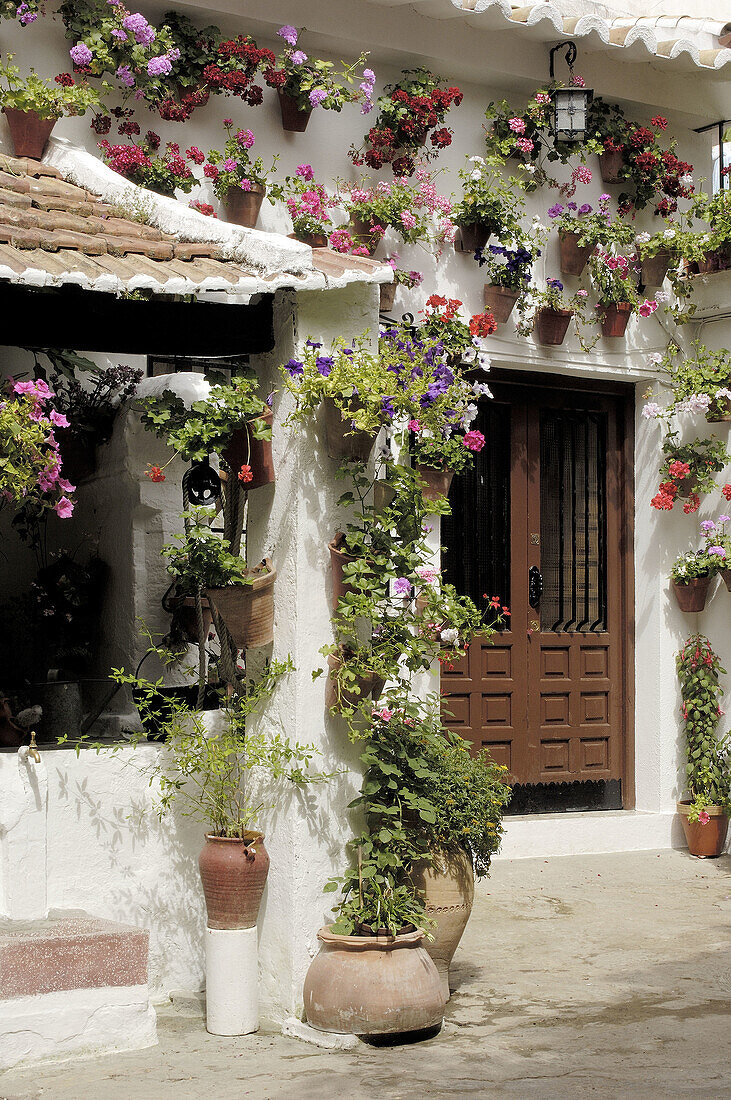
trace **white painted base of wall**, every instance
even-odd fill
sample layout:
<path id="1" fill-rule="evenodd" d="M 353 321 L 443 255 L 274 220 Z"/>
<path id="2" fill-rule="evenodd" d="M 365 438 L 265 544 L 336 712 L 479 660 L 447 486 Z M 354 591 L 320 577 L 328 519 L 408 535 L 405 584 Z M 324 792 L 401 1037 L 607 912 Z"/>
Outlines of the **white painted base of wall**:
<path id="1" fill-rule="evenodd" d="M 147 984 L 138 986 L 67 990 L 32 996 L 14 998 L 0 1002 L 0 1070 L 41 1061 L 56 1061 L 145 1048 L 157 1044 L 156 1015 L 150 1004 Z"/>
<path id="2" fill-rule="evenodd" d="M 205 935 L 206 983 L 206 1025 L 209 1033 L 223 1036 L 245 1035 L 256 1031 L 259 1025 L 258 968 L 258 928 L 224 930 L 206 927 Z"/>
<path id="3" fill-rule="evenodd" d="M 505 819 L 505 833 L 498 859 L 543 858 L 561 856 L 678 848 L 686 847 L 681 823 L 675 812 L 616 811 L 607 811 L 522 815 Z"/>

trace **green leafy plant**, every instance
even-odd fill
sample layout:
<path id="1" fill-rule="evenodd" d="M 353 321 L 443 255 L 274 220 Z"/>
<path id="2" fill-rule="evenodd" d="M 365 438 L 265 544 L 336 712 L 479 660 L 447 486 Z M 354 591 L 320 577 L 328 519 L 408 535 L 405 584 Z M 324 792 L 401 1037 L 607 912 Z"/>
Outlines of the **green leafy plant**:
<path id="1" fill-rule="evenodd" d="M 422 321 L 421 328 L 427 340 L 438 343 L 451 364 L 461 361 L 473 361 L 476 356 L 476 349 L 482 346 L 480 341 L 495 333 L 497 326 L 493 315 L 487 310 L 473 316 L 466 322 L 460 314 L 461 300 L 447 298 L 433 293 L 426 301 L 425 308 L 421 311 Z"/>
<path id="2" fill-rule="evenodd" d="M 719 678 L 725 671 L 708 638 L 700 634 L 690 636 L 676 657 L 676 666 L 683 700 L 681 710 L 684 723 L 687 761 L 686 768 L 686 785 L 690 793 L 691 803 L 690 821 L 708 822 L 707 807 L 719 806 L 727 813 L 731 813 L 731 740 L 728 734 L 719 737 L 717 729 L 721 714 L 720 699 L 724 693 Z"/>
<path id="3" fill-rule="evenodd" d="M 177 189 L 187 194 L 199 183 L 181 153 L 177 143 L 168 142 L 163 153 L 158 156 L 160 141 L 158 136 L 149 130 L 142 144 L 131 142 L 127 144 L 112 145 L 105 139 L 98 143 L 106 164 L 114 171 L 136 184 L 160 195 L 174 197 Z M 198 155 L 191 150 L 185 155 L 194 161 Z"/>
<path id="4" fill-rule="evenodd" d="M 697 339 L 690 344 L 695 354 L 691 356 L 672 340 L 658 366 L 667 377 L 672 388 L 673 400 L 666 413 L 691 412 L 704 411 L 710 415 L 719 415 L 725 411 L 727 401 L 731 396 L 731 357 L 727 349 L 711 350 Z"/>
<path id="5" fill-rule="evenodd" d="M 705 548 L 694 552 L 684 552 L 677 558 L 672 567 L 670 577 L 676 584 L 684 585 L 695 579 L 714 576 L 718 571 L 720 565 L 718 557 L 710 555 Z"/>
<path id="6" fill-rule="evenodd" d="M 429 241 L 433 234 L 430 210 L 426 203 L 426 190 L 434 187 L 430 176 L 426 175 L 419 182 L 418 186 L 411 185 L 406 179 L 398 177 L 392 182 L 381 181 L 373 186 L 349 184 L 341 180 L 337 181 L 339 201 L 350 217 L 359 221 L 367 228 L 367 239 L 360 233 L 355 234 L 358 241 L 363 241 L 372 249 L 377 245 L 389 228 L 395 231 L 404 242 L 413 244 Z M 440 206 L 445 217 L 450 204 L 436 195 L 434 190 L 433 205 L 436 211 Z"/>
<path id="7" fill-rule="evenodd" d="M 40 77 L 32 68 L 26 77 L 21 76 L 19 68 L 13 64 L 14 54 L 8 53 L 4 62 L 0 60 L 0 106 L 26 112 L 32 112 L 44 119 L 57 119 L 65 115 L 82 116 L 88 110 L 100 105 L 100 93 L 85 80 L 76 82 L 70 74 L 59 74 L 53 85 L 47 78 Z"/>
<path id="8" fill-rule="evenodd" d="M 677 430 L 668 430 L 662 444 L 664 460 L 660 468 L 660 489 L 651 502 L 652 507 L 661 510 L 671 510 L 678 495 L 686 497 L 684 508 L 686 514 L 696 512 L 700 504 L 700 494 L 707 495 L 717 490 L 715 478 L 731 460 L 731 456 L 723 442 L 715 438 L 697 438 L 686 443 L 680 443 Z"/>
<path id="9" fill-rule="evenodd" d="M 274 183 L 270 186 L 268 194 L 269 201 L 273 204 L 276 199 L 283 201 L 292 220 L 294 234 L 301 237 L 327 235 L 331 224 L 330 211 L 339 205 L 338 199 L 329 195 L 324 187 L 315 181 L 312 167 L 308 164 L 298 165 L 294 175 L 287 175 L 283 181 Z"/>
<path id="10" fill-rule="evenodd" d="M 266 189 L 269 177 L 275 171 L 279 154 L 274 154 L 270 169 L 265 169 L 262 158 L 253 159 L 249 151 L 256 141 L 251 130 L 235 129 L 228 119 L 224 124 L 228 135 L 223 152 L 212 150 L 208 152 L 208 161 L 204 168 L 204 175 L 211 178 L 214 191 L 220 199 L 225 200 L 229 190 L 238 188 L 245 192 L 252 190 L 252 185 Z"/>
<path id="11" fill-rule="evenodd" d="M 467 156 L 469 167 L 461 169 L 458 174 L 462 182 L 462 197 L 452 206 L 451 219 L 458 226 L 478 224 L 487 228 L 502 241 L 505 237 L 514 238 L 520 231 L 520 218 L 524 210 L 525 202 L 518 181 L 513 177 L 506 180 L 497 169 L 501 159 L 493 157 L 487 159 L 477 156 Z"/>
<path id="12" fill-rule="evenodd" d="M 62 463 L 55 431 L 68 429 L 66 417 L 56 411 L 51 404 L 54 395 L 43 378 L 15 382 L 9 395 L 0 402 L 0 508 L 10 503 L 22 506 L 35 521 L 45 511 L 51 509 L 62 519 L 70 518 L 74 509 L 73 492 L 75 488 L 63 476 Z"/>
<path id="13" fill-rule="evenodd" d="M 185 533 L 175 536 L 178 544 L 163 546 L 162 555 L 168 559 L 167 570 L 177 581 L 179 595 L 193 595 L 204 589 L 251 584 L 253 578 L 247 572 L 247 562 L 239 555 L 231 553 L 229 541 L 221 538 L 210 527 L 216 513 L 212 509 L 194 508 L 184 512 L 182 518 L 187 521 Z"/>
<path id="14" fill-rule="evenodd" d="M 578 205 L 574 202 L 556 203 L 548 211 L 554 228 L 563 234 L 577 234 L 579 248 L 590 245 L 606 248 L 613 245 L 628 245 L 634 238 L 634 230 L 630 225 L 617 218 L 613 220 L 609 209 L 610 195 L 604 194 L 599 197 L 596 211 L 588 202 Z"/>
<path id="15" fill-rule="evenodd" d="M 356 87 L 357 71 L 364 66 L 369 55 L 367 51 L 361 53 L 356 61 L 337 70 L 333 62 L 319 60 L 308 56 L 298 45 L 298 31 L 288 24 L 276 33 L 288 43 L 275 64 L 263 73 L 267 84 L 296 100 L 299 110 L 308 111 L 318 107 L 339 112 L 349 102 L 363 101 L 365 114 L 372 106 L 372 94 L 375 75 L 370 69 L 364 68 L 361 83 Z"/>

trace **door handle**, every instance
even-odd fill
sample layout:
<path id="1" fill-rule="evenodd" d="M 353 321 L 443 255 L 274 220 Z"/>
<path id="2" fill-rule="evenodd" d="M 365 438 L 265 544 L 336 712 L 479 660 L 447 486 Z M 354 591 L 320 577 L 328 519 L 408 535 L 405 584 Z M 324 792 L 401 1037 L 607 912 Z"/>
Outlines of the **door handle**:
<path id="1" fill-rule="evenodd" d="M 537 566 L 533 566 L 529 569 L 528 578 L 528 601 L 531 608 L 535 608 L 539 605 L 543 589 L 543 579 L 540 570 Z"/>

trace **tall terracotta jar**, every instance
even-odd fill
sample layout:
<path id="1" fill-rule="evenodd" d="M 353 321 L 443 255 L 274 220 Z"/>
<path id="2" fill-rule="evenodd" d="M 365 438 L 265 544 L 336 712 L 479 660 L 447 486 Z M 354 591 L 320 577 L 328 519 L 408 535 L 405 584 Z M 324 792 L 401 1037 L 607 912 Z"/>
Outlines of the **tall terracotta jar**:
<path id="1" fill-rule="evenodd" d="M 321 1031 L 370 1036 L 414 1032 L 440 1028 L 444 1013 L 444 1000 L 438 973 L 424 946 L 424 933 L 418 930 L 390 937 L 384 935 L 344 936 L 333 933 L 328 926 L 318 932 L 320 951 L 310 965 L 304 984 L 304 1003 L 308 1024 Z"/>
<path id="2" fill-rule="evenodd" d="M 697 613 L 704 610 L 711 578 L 708 576 L 696 578 L 685 583 L 681 584 L 673 580 L 672 585 L 680 610 L 685 613 Z"/>
<path id="3" fill-rule="evenodd" d="M 265 188 L 258 184 L 252 184 L 250 191 L 245 191 L 238 187 L 229 188 L 224 203 L 226 210 L 227 220 L 232 223 L 252 229 L 256 224 L 264 197 L 266 193 Z"/>
<path id="4" fill-rule="evenodd" d="M 617 303 L 599 303 L 597 308 L 601 318 L 600 323 L 602 336 L 606 338 L 619 338 L 624 337 L 629 320 L 633 310 L 630 302 L 619 302 Z"/>
<path id="5" fill-rule="evenodd" d="M 208 915 L 207 926 L 214 929 L 238 929 L 255 927 L 257 920 L 260 904 L 267 878 L 270 862 L 264 843 L 264 836 L 257 832 L 246 832 L 243 838 L 232 838 L 206 834 L 206 843 L 199 857 L 199 867 Z"/>
<path id="6" fill-rule="evenodd" d="M 449 851 L 443 850 L 433 853 L 433 862 L 421 861 L 414 866 L 411 875 L 412 883 L 424 893 L 427 916 L 437 924 L 430 930 L 434 940 L 425 944 L 426 950 L 436 965 L 445 1002 L 450 998 L 449 977 L 449 967 L 465 929 L 472 910 L 474 899 L 474 877 L 471 858 L 462 847 Z"/>
<path id="7" fill-rule="evenodd" d="M 538 343 L 545 346 L 557 346 L 563 343 L 573 311 L 563 309 L 559 310 L 543 307 L 536 312 L 534 323 L 534 331 Z"/>
<path id="8" fill-rule="evenodd" d="M 492 313 L 496 322 L 501 323 L 507 322 L 520 295 L 520 291 L 512 288 L 495 285 L 484 285 L 484 303 L 487 310 Z"/>
<path id="9" fill-rule="evenodd" d="M 353 430 L 351 422 L 342 418 L 340 410 L 332 398 L 326 396 L 322 403 L 323 426 L 327 453 L 332 458 L 338 461 L 349 459 L 365 463 L 369 459 L 376 437 L 368 432 Z"/>
<path id="10" fill-rule="evenodd" d="M 604 183 L 618 183 L 623 182 L 623 178 L 620 173 L 624 165 L 623 152 L 618 152 L 606 151 L 599 155 L 600 174 Z"/>
<path id="11" fill-rule="evenodd" d="M 461 250 L 466 253 L 472 253 L 485 248 L 491 235 L 491 227 L 478 223 L 474 223 L 461 226 L 459 231 L 460 235 Z"/>
<path id="12" fill-rule="evenodd" d="M 277 573 L 267 558 L 258 568 L 246 571 L 253 581 L 249 584 L 207 589 L 208 599 L 218 611 L 238 649 L 245 649 L 265 646 L 273 643 L 274 619 L 274 585 Z"/>
<path id="13" fill-rule="evenodd" d="M 58 118 L 45 119 L 40 117 L 35 111 L 23 111 L 15 108 L 3 107 L 2 110 L 6 117 L 13 142 L 16 156 L 38 160 L 42 159 L 48 140 Z"/>
<path id="14" fill-rule="evenodd" d="M 667 273 L 671 259 L 671 253 L 665 249 L 660 249 L 654 257 L 649 257 L 642 261 L 640 281 L 645 286 L 661 286 Z"/>
<path id="15" fill-rule="evenodd" d="M 448 496 L 449 491 L 454 475 L 454 471 L 450 469 L 437 469 L 433 467 L 417 465 L 416 471 L 422 483 L 422 494 L 425 501 L 436 501 Z"/>
<path id="16" fill-rule="evenodd" d="M 580 234 L 561 230 L 559 234 L 560 252 L 560 267 L 563 274 L 578 276 L 582 273 L 589 259 L 594 251 L 594 245 L 579 246 L 578 242 Z"/>
<path id="17" fill-rule="evenodd" d="M 301 133 L 306 130 L 313 108 L 303 110 L 299 108 L 296 98 L 291 96 L 279 88 L 278 93 L 280 106 L 283 131 Z"/>
<path id="18" fill-rule="evenodd" d="M 689 821 L 690 801 L 682 801 L 677 804 L 677 811 L 680 816 L 686 840 L 690 854 L 699 858 L 716 858 L 722 854 L 725 844 L 729 819 L 724 809 L 719 806 L 709 806 L 704 810 L 709 816 L 710 820 L 705 823 Z"/>
<path id="19" fill-rule="evenodd" d="M 233 433 L 229 442 L 222 455 L 236 477 L 242 465 L 247 464 L 251 467 L 252 481 L 242 482 L 243 488 L 249 491 L 275 482 L 275 474 L 271 439 L 257 439 L 248 425 Z M 270 429 L 273 422 L 273 412 L 268 408 L 260 417 Z"/>

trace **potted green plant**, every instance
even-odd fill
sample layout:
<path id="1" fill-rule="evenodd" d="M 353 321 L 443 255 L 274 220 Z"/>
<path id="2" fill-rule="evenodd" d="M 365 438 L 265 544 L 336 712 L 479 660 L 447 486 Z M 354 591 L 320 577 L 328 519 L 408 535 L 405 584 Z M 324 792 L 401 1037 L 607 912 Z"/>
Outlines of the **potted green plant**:
<path id="1" fill-rule="evenodd" d="M 731 592 L 731 517 L 723 514 L 718 517 L 716 521 L 706 520 L 701 523 L 701 529 L 704 535 L 706 552 L 717 559 L 718 571 L 722 578 L 727 589 Z"/>
<path id="2" fill-rule="evenodd" d="M 415 863 L 411 873 L 412 882 L 424 897 L 427 916 L 434 921 L 432 940 L 425 947 L 436 964 L 441 980 L 445 1001 L 449 999 L 449 967 L 470 916 L 474 894 L 474 876 L 481 878 L 489 873 L 491 858 L 498 851 L 503 831 L 501 822 L 503 811 L 511 796 L 507 769 L 494 763 L 485 749 L 473 756 L 467 742 L 445 730 L 442 737 L 431 743 L 427 753 L 431 775 L 427 787 L 427 796 L 435 810 L 435 821 L 421 826 L 430 855 L 429 859 Z"/>
<path id="3" fill-rule="evenodd" d="M 567 275 L 581 275 L 591 255 L 598 246 L 606 248 L 612 245 L 627 245 L 633 240 L 634 234 L 632 227 L 618 219 L 613 221 L 608 208 L 611 200 L 609 194 L 602 194 L 598 200 L 596 212 L 588 202 L 578 205 L 574 202 L 556 203 L 547 211 L 559 233 L 560 242 L 561 272 Z"/>
<path id="4" fill-rule="evenodd" d="M 559 279 L 548 277 L 545 288 L 531 287 L 530 292 L 519 305 L 521 317 L 516 329 L 524 336 L 533 331 L 539 344 L 546 346 L 557 346 L 562 344 L 568 330 L 569 323 L 580 308 L 578 297 L 581 291 L 572 296 L 564 295 L 564 286 Z M 531 317 L 526 316 L 531 306 L 533 311 Z"/>
<path id="5" fill-rule="evenodd" d="M 504 245 L 489 245 L 486 250 L 478 250 L 475 255 L 479 265 L 486 268 L 486 283 L 484 289 L 484 301 L 487 311 L 492 314 L 497 324 L 507 322 L 517 302 L 523 297 L 531 279 L 531 270 L 534 259 L 541 255 L 540 250 L 528 247 L 529 241 L 528 234 L 521 234 Z"/>
<path id="6" fill-rule="evenodd" d="M 717 733 L 723 690 L 718 677 L 726 672 L 707 638 L 699 633 L 689 637 L 675 659 L 683 702 L 681 710 L 684 723 L 687 760 L 685 785 L 690 796 L 677 804 L 690 854 L 701 858 L 716 857 L 723 852 L 731 810 L 731 740 L 728 734 L 721 736 Z"/>
<path id="7" fill-rule="evenodd" d="M 593 254 L 590 262 L 592 282 L 597 291 L 599 299 L 597 311 L 600 321 L 601 333 L 603 337 L 620 338 L 624 336 L 630 316 L 636 311 L 642 317 L 651 316 L 657 308 L 657 302 L 653 299 L 640 301 L 635 280 L 636 261 L 621 254 L 613 254 L 599 247 Z"/>
<path id="8" fill-rule="evenodd" d="M 681 611 L 688 613 L 697 613 L 704 610 L 711 580 L 719 570 L 719 558 L 704 548 L 698 551 L 681 553 L 673 565 L 670 576 L 677 601 Z"/>
<path id="9" fill-rule="evenodd" d="M 713 196 L 698 195 L 691 209 L 691 216 L 702 221 L 707 227 L 701 238 L 702 248 L 702 257 L 696 261 L 699 274 L 708 274 L 728 269 L 731 264 L 731 193 L 726 189 Z"/>
<path id="10" fill-rule="evenodd" d="M 297 166 L 295 174 L 286 176 L 283 182 L 278 182 L 270 187 L 268 198 L 273 203 L 276 199 L 283 200 L 292 221 L 294 238 L 313 247 L 326 247 L 328 243 L 328 232 L 331 225 L 330 211 L 339 205 L 338 199 L 328 195 L 324 187 L 315 181 L 312 167 L 308 163 Z"/>
<path id="11" fill-rule="evenodd" d="M 278 154 L 273 155 L 271 167 L 266 171 L 261 157 L 252 158 L 250 151 L 255 142 L 254 134 L 248 129 L 234 129 L 230 120 L 224 120 L 227 136 L 223 153 L 217 150 L 209 150 L 207 161 L 203 168 L 204 176 L 211 179 L 215 194 L 225 204 L 227 220 L 251 229 L 255 226 L 266 191 L 268 178 L 276 169 Z"/>
<path id="12" fill-rule="evenodd" d="M 394 278 L 392 283 L 380 283 L 379 313 L 388 313 L 394 308 L 396 295 L 399 288 L 403 286 L 407 289 L 413 289 L 421 285 L 423 278 L 422 272 L 414 270 L 407 271 L 400 269 L 396 265 L 398 254 L 393 254 L 386 259 L 394 272 Z"/>
<path id="13" fill-rule="evenodd" d="M 238 650 L 269 645 L 273 640 L 274 618 L 274 585 L 276 573 L 268 559 L 251 569 L 240 555 L 231 553 L 228 540 L 220 538 L 210 527 L 215 511 L 196 507 L 183 515 L 188 522 L 186 533 L 175 537 L 178 545 L 166 545 L 162 552 L 168 560 L 167 570 L 185 590 L 197 592 L 205 591 L 210 604 L 220 614 Z"/>
<path id="14" fill-rule="evenodd" d="M 421 329 L 427 339 L 441 345 L 449 363 L 453 365 L 474 359 L 475 349 L 481 346 L 480 341 L 495 333 L 497 326 L 494 318 L 490 312 L 486 310 L 479 314 L 474 315 L 466 322 L 460 314 L 461 301 L 436 294 L 432 294 L 426 301 L 424 309 L 420 311 L 422 318 Z"/>
<path id="15" fill-rule="evenodd" d="M 396 232 L 405 243 L 414 244 L 429 241 L 431 232 L 428 210 L 423 200 L 423 191 L 428 182 L 423 178 L 416 188 L 402 178 L 397 178 L 392 182 L 380 181 L 375 186 L 355 185 L 338 180 L 338 195 L 341 204 L 349 216 L 349 232 L 357 243 L 366 247 L 369 254 L 373 254 L 388 228 Z"/>
<path id="16" fill-rule="evenodd" d="M 460 170 L 459 176 L 462 181 L 462 196 L 453 206 L 450 217 L 453 223 L 459 227 L 462 251 L 472 253 L 484 249 L 493 233 L 501 240 L 515 235 L 519 228 L 519 221 L 524 205 L 520 186 L 515 179 L 505 180 L 495 167 L 495 162 L 478 156 L 467 157 L 469 166 Z"/>
<path id="17" fill-rule="evenodd" d="M 686 443 L 679 443 L 677 430 L 668 430 L 662 445 L 664 460 L 660 468 L 661 483 L 658 492 L 651 502 L 651 506 L 659 510 L 672 510 L 677 497 L 685 498 L 684 511 L 687 515 L 696 512 L 700 505 L 700 496 L 709 494 L 717 490 L 715 478 L 731 460 L 731 456 L 723 442 L 714 438 L 697 438 Z"/>
<path id="18" fill-rule="evenodd" d="M 283 129 L 289 132 L 305 132 L 313 109 L 341 111 L 345 103 L 362 101 L 364 114 L 372 108 L 372 98 L 375 75 L 372 70 L 364 67 L 360 84 L 355 88 L 356 71 L 365 65 L 369 53 L 363 52 L 353 64 L 336 71 L 334 63 L 310 58 L 299 46 L 299 32 L 292 25 L 285 25 L 277 31 L 278 36 L 284 39 L 286 46 L 275 65 L 264 72 L 266 84 L 278 91 Z"/>
<path id="19" fill-rule="evenodd" d="M 17 66 L 13 65 L 14 54 L 8 53 L 4 62 L 0 60 L 0 104 L 8 122 L 16 155 L 40 160 L 57 119 L 65 115 L 80 115 L 100 104 L 100 93 L 85 80 L 77 82 L 71 74 L 61 73 L 55 79 L 55 86 L 46 78 L 38 76 L 32 67 L 27 77 L 22 77 Z"/>
<path id="20" fill-rule="evenodd" d="M 728 350 L 724 348 L 713 351 L 697 340 L 690 343 L 694 354 L 689 354 L 674 341 L 670 342 L 658 366 L 668 378 L 673 391 L 673 401 L 669 409 L 670 413 L 703 411 L 709 422 L 725 422 L 731 420 L 731 363 Z"/>
<path id="21" fill-rule="evenodd" d="M 471 466 L 474 454 L 482 450 L 485 442 L 484 434 L 472 429 L 455 433 L 435 435 L 427 430 L 422 430 L 420 426 L 414 429 L 414 439 L 412 447 L 412 459 L 421 484 L 424 500 L 432 502 L 440 498 L 447 497 L 454 474 L 462 473 Z"/>
<path id="22" fill-rule="evenodd" d="M 635 244 L 640 267 L 640 281 L 643 286 L 661 286 L 672 262 L 677 266 L 682 251 L 682 232 L 680 228 L 669 223 L 667 228 L 654 234 L 640 233 L 635 236 Z"/>
<path id="23" fill-rule="evenodd" d="M 166 143 L 165 152 L 159 155 L 160 137 L 150 129 L 141 143 L 111 144 L 105 139 L 98 143 L 106 164 L 114 171 L 134 183 L 158 194 L 174 198 L 177 189 L 187 194 L 199 183 L 186 161 L 186 157 L 195 163 L 200 161 L 199 151 L 195 149 L 188 150 L 185 157 L 181 154 L 179 144 L 172 142 Z"/>

